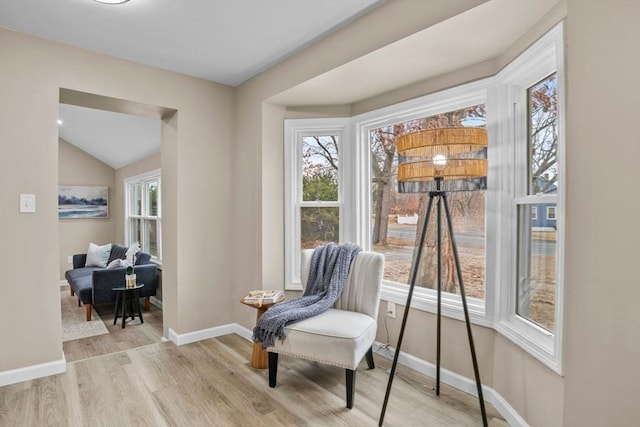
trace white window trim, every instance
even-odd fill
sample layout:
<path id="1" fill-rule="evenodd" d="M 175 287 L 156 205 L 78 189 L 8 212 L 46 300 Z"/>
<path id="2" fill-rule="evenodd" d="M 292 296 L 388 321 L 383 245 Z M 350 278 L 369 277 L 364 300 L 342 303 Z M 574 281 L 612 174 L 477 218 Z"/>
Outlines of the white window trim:
<path id="1" fill-rule="evenodd" d="M 342 242 L 349 241 L 355 241 L 349 230 L 353 229 L 352 221 L 345 216 L 345 212 L 350 211 L 350 202 L 354 186 L 349 184 L 353 179 L 353 173 L 342 166 L 350 163 L 351 157 L 350 140 L 350 120 L 346 118 L 333 118 L 329 119 L 299 119 L 285 120 L 284 126 L 285 162 L 285 290 L 302 290 L 300 275 L 300 246 L 301 236 L 299 211 L 301 207 L 315 206 L 338 207 L 340 211 L 339 235 Z M 302 202 L 302 144 L 298 143 L 304 136 L 333 135 L 338 135 L 339 164 L 338 173 L 338 201 L 318 202 Z"/>
<path id="2" fill-rule="evenodd" d="M 161 223 L 162 209 L 162 199 L 161 195 L 162 191 L 161 176 L 161 169 L 156 169 L 144 173 L 129 177 L 124 180 L 124 193 L 125 197 L 124 206 L 124 220 L 125 244 L 129 244 L 130 240 L 130 228 L 129 219 L 131 218 L 130 213 L 131 202 L 130 185 L 137 183 L 144 183 L 150 180 L 157 179 L 159 188 L 158 197 L 158 211 L 159 215 L 156 217 L 152 217 L 140 216 L 141 219 L 155 219 L 157 222 L 158 257 L 151 256 L 151 261 L 159 265 L 162 265 L 162 231 Z"/>
<path id="3" fill-rule="evenodd" d="M 503 171 L 499 201 L 499 210 L 502 219 L 499 227 L 498 274 L 501 279 L 496 282 L 496 311 L 494 328 L 557 373 L 562 374 L 563 300 L 564 220 L 565 180 L 564 117 L 563 26 L 561 22 L 546 34 L 498 74 L 495 78 L 494 93 L 490 97 L 499 107 L 500 115 L 491 117 L 496 122 L 490 127 L 490 139 L 495 142 L 501 153 L 499 161 Z M 541 203 L 557 203 L 556 272 L 556 289 L 554 333 L 547 330 L 516 314 L 517 214 L 517 205 Z M 554 72 L 557 74 L 558 110 L 558 173 L 561 174 L 557 194 L 547 195 L 525 196 L 527 182 L 519 172 L 528 168 L 525 160 L 527 147 L 526 102 L 526 89 Z"/>
<path id="4" fill-rule="evenodd" d="M 370 181 L 369 131 L 384 126 L 437 114 L 487 102 L 487 90 L 491 79 L 484 79 L 374 111 L 353 117 L 353 123 L 357 149 L 356 158 L 361 161 L 358 165 L 359 187 L 365 189 L 357 200 L 356 218 L 371 218 Z M 492 326 L 493 298 L 491 287 L 485 287 L 485 300 L 467 297 L 470 317 L 473 323 L 488 326 Z M 410 307 L 433 313 L 437 312 L 437 291 L 416 286 Z M 406 305 L 409 285 L 385 280 L 382 287 L 382 299 Z M 461 320 L 464 318 L 460 296 L 456 294 L 442 293 L 442 311 L 443 315 Z M 371 229 L 369 221 L 364 220 L 358 224 L 358 240 L 366 250 L 371 250 Z M 494 277 L 488 264 L 485 273 L 485 284 Z M 492 196 L 487 191 L 486 208 L 488 211 L 493 205 Z M 490 253 L 495 242 L 488 239 L 485 245 L 486 253 Z M 492 150 L 488 149 L 489 163 L 492 164 Z"/>
<path id="5" fill-rule="evenodd" d="M 493 328 L 557 373 L 562 374 L 564 246 L 565 176 L 560 179 L 557 194 L 518 198 L 525 183 L 516 179 L 516 173 L 529 166 L 521 162 L 523 146 L 513 143 L 526 137 L 526 112 L 522 110 L 527 88 L 553 73 L 557 72 L 558 108 L 558 174 L 565 171 L 564 116 L 564 77 L 563 26 L 561 22 L 494 77 L 460 86 L 346 119 L 317 119 L 285 121 L 285 289 L 301 289 L 299 281 L 299 234 L 294 226 L 295 208 L 292 198 L 297 189 L 295 156 L 290 148 L 298 132 L 311 131 L 316 134 L 323 130 L 343 130 L 341 165 L 349 164 L 355 167 L 342 169 L 341 198 L 342 202 L 340 230 L 341 240 L 357 242 L 365 249 L 371 249 L 370 164 L 368 130 L 482 103 L 487 104 L 487 127 L 491 144 L 488 154 L 489 173 L 486 194 L 486 210 L 499 215 L 487 215 L 486 238 L 485 301 L 467 297 L 472 323 Z M 555 334 L 515 314 L 516 300 L 516 274 L 517 204 L 557 203 Z M 411 308 L 435 313 L 436 309 L 436 292 L 430 289 L 415 288 Z M 383 281 L 382 299 L 406 305 L 409 285 Z M 442 301 L 442 315 L 460 320 L 464 319 L 459 295 L 444 293 Z M 348 136 L 351 128 L 354 141 Z"/>
<path id="6" fill-rule="evenodd" d="M 531 220 L 537 220 L 537 206 L 532 206 L 531 209 Z"/>
<path id="7" fill-rule="evenodd" d="M 546 220 L 556 220 L 557 218 L 557 211 L 556 206 L 547 206 L 546 209 Z M 550 215 L 550 212 L 553 212 L 553 215 Z"/>

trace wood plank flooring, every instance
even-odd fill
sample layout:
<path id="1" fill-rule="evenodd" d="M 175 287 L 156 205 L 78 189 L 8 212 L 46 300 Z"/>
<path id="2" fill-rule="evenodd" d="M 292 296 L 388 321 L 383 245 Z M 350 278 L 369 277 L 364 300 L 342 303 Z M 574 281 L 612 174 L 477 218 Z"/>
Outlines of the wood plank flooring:
<path id="1" fill-rule="evenodd" d="M 63 350 L 67 363 L 144 346 L 161 341 L 163 331 L 162 322 L 162 310 L 152 304 L 149 312 L 143 311 L 144 324 L 141 324 L 138 318 L 127 321 L 125 329 L 121 329 L 121 319 L 118 319 L 117 325 L 113 325 L 114 303 L 94 306 L 110 333 L 88 338 L 65 342 L 63 344 Z M 64 288 L 65 297 L 69 295 L 68 290 Z M 84 307 L 77 307 L 84 314 Z"/>
<path id="2" fill-rule="evenodd" d="M 12 385 L 0 388 L 0 426 L 235 426 L 376 426 L 388 378 L 389 361 L 375 354 L 377 369 L 367 370 L 364 360 L 357 372 L 355 404 L 352 410 L 345 409 L 344 370 L 280 355 L 277 388 L 269 389 L 267 381 L 267 370 L 252 369 L 250 365 L 252 344 L 246 340 L 234 334 L 177 347 L 172 342 L 156 343 L 68 363 L 66 373 Z M 480 426 L 481 422 L 477 399 L 443 385 L 440 398 L 435 397 L 432 380 L 403 367 L 399 367 L 385 418 L 385 426 Z M 491 425 L 505 425 L 491 405 L 486 405 Z"/>

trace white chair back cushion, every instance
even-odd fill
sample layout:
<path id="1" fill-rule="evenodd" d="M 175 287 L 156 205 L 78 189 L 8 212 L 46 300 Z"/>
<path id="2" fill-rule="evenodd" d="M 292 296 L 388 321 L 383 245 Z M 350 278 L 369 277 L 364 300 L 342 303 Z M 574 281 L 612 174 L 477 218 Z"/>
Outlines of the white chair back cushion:
<path id="1" fill-rule="evenodd" d="M 360 251 L 353 262 L 343 292 L 334 305 L 334 308 L 344 310 L 363 313 L 377 320 L 381 291 L 381 287 L 384 264 L 384 256 L 378 253 L 365 251 Z M 312 255 L 313 255 L 313 249 L 302 250 L 301 259 L 301 280 L 303 289 L 306 287 Z"/>

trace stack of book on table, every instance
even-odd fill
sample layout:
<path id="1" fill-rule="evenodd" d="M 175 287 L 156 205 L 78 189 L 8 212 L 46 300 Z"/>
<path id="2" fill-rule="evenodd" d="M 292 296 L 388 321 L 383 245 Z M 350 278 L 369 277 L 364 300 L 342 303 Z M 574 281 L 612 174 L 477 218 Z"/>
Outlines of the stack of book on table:
<path id="1" fill-rule="evenodd" d="M 244 297 L 244 303 L 254 303 L 260 305 L 265 304 L 269 304 L 277 302 L 281 300 L 284 296 L 283 290 L 254 290 L 249 292 L 249 294 Z"/>

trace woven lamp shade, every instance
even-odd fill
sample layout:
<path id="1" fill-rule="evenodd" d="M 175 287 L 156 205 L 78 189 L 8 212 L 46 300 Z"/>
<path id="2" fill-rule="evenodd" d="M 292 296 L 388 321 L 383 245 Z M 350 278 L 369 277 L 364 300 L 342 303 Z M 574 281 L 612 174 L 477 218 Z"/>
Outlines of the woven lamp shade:
<path id="1" fill-rule="evenodd" d="M 397 150 L 400 157 L 398 168 L 398 184 L 400 193 L 422 193 L 432 191 L 472 191 L 486 188 L 487 163 L 486 156 L 486 150 L 488 141 L 486 129 L 472 127 L 456 128 L 429 129 L 403 135 L 397 138 Z M 446 157 L 446 164 L 436 164 L 433 157 L 438 155 Z"/>

